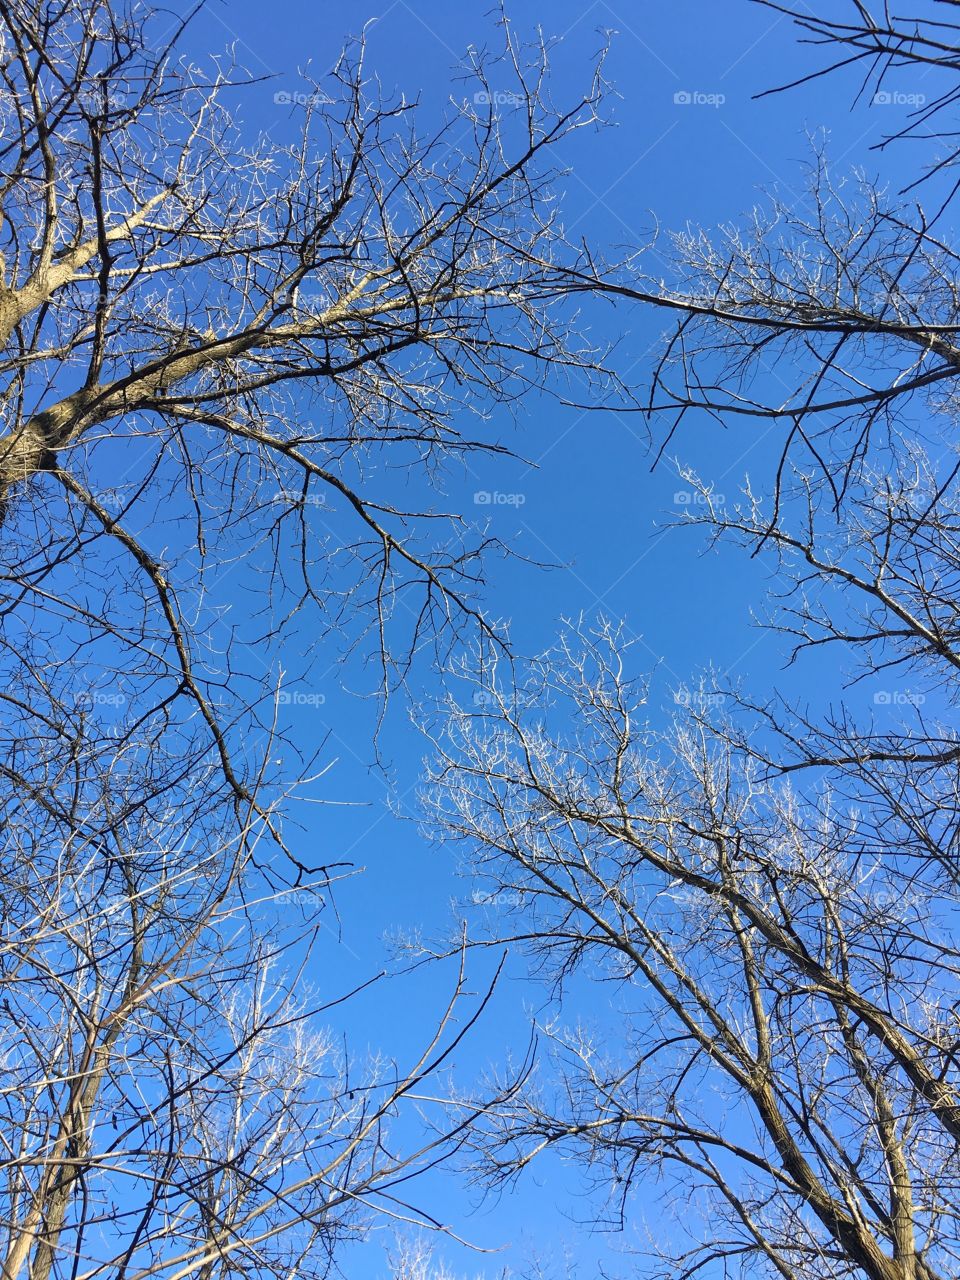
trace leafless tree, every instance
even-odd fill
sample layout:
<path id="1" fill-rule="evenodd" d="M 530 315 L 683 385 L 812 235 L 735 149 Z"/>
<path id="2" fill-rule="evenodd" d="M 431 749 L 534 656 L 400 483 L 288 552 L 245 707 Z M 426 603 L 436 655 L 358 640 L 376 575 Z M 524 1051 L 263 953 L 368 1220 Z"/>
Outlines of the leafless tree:
<path id="1" fill-rule="evenodd" d="M 839 785 L 798 787 L 763 766 L 764 723 L 710 723 L 715 692 L 694 693 L 672 727 L 656 732 L 645 719 L 646 688 L 626 675 L 623 639 L 609 626 L 568 638 L 515 681 L 487 666 L 479 709 L 453 712 L 439 743 L 431 797 L 443 838 L 463 842 L 467 864 L 482 880 L 494 940 L 527 946 L 560 998 L 560 1011 L 541 1022 L 557 1071 L 534 1074 L 471 1137 L 479 1173 L 497 1182 L 512 1179 L 545 1149 L 568 1150 L 609 1189 L 620 1225 L 646 1194 L 675 1207 L 670 1228 L 649 1220 L 652 1275 L 768 1274 L 789 1279 L 854 1276 L 880 1280 L 933 1280 L 955 1274 L 960 1254 L 960 1086 L 955 882 L 920 839 L 936 840 L 936 817 L 901 846 L 895 834 L 909 822 L 910 777 L 885 792 L 880 780 L 862 814 Z M 584 981 L 603 984 L 610 1012 L 575 1015 L 563 994 Z M 864 761 L 852 765 L 853 784 L 861 781 Z"/>
<path id="2" fill-rule="evenodd" d="M 120 0 L 16 0 L 0 4 L 0 251 L 0 806 L 2 826 L 0 1253 L 3 1279 L 324 1274 L 341 1239 L 363 1230 L 374 1210 L 431 1225 L 409 1202 L 408 1181 L 457 1143 L 460 1119 L 438 1114 L 425 1129 L 405 1121 L 388 1144 L 387 1129 L 444 1062 L 475 1013 L 462 1008 L 463 974 L 414 1062 L 352 1063 L 328 1030 L 345 989 L 312 990 L 305 976 L 320 903 L 350 867 L 292 837 L 286 798 L 321 769 L 283 738 L 281 678 L 296 679 L 335 634 L 353 644 L 370 631 L 385 688 L 402 679 L 415 650 L 468 624 L 489 633 L 477 602 L 487 542 L 455 514 L 438 514 L 431 481 L 446 461 L 503 448 L 485 425 L 491 411 L 554 376 L 603 377 L 600 359 L 572 336 L 561 305 L 578 255 L 566 250 L 551 194 L 557 145 L 598 121 L 599 68 L 582 99 L 557 109 L 547 93 L 547 45 L 522 48 L 505 23 L 500 58 L 470 57 L 445 123 L 424 122 L 411 102 L 384 98 L 364 70 L 362 40 L 349 45 L 325 79 L 279 87 L 287 141 L 252 136 L 236 112 L 246 96 L 275 92 L 222 59 L 196 66 L 181 50 L 189 20 Z"/>
<path id="3" fill-rule="evenodd" d="M 516 672 L 489 654 L 472 670 L 480 691 L 439 728 L 431 801 L 439 831 L 464 843 L 469 868 L 480 868 L 491 942 L 523 943 L 561 1000 L 540 1026 L 556 1067 L 534 1076 L 475 1134 L 476 1169 L 495 1182 L 512 1179 L 545 1148 L 569 1152 L 610 1189 L 619 1225 L 652 1193 L 679 1208 L 670 1231 L 651 1223 L 651 1276 L 764 1275 L 793 1280 L 933 1280 L 956 1275 L 960 1256 L 960 1041 L 957 949 L 959 744 L 954 717 L 960 635 L 960 496 L 957 430 L 960 378 L 960 256 L 948 228 L 953 176 L 936 161 L 913 196 L 889 194 L 861 175 L 841 181 L 818 152 L 804 198 L 778 196 L 717 238 L 690 228 L 647 247 L 616 269 L 592 261 L 583 285 L 604 278 L 611 295 L 658 309 L 672 319 L 647 402 L 664 450 L 681 447 L 688 421 L 763 432 L 768 439 L 738 497 L 720 498 L 715 477 L 681 469 L 692 496 L 685 522 L 768 563 L 774 585 L 769 620 L 788 637 L 787 660 L 825 652 L 847 682 L 828 711 L 717 677 L 690 694 L 666 728 L 648 708 L 623 636 L 611 624 L 576 629 L 552 652 Z M 805 32 L 828 44 L 836 72 L 851 61 L 884 78 L 912 62 L 935 68 L 947 86 L 927 121 L 954 102 L 960 44 L 948 19 L 871 17 L 868 4 L 791 9 Z M 574 992 L 602 981 L 611 1010 L 577 1019 Z"/>
<path id="4" fill-rule="evenodd" d="M 902 94 L 909 111 L 907 122 L 885 136 L 876 148 L 882 150 L 900 139 L 935 143 L 939 151 L 926 168 L 915 176 L 908 189 L 918 186 L 928 177 L 954 165 L 959 154 L 949 117 L 959 98 L 955 80 L 960 66 L 960 22 L 955 21 L 956 0 L 928 0 L 909 14 L 893 12 L 889 4 L 872 4 L 864 0 L 850 0 L 842 6 L 795 6 L 774 0 L 752 0 L 757 4 L 792 20 L 801 42 L 827 53 L 827 61 L 791 83 L 768 90 L 770 94 L 853 68 L 860 76 L 858 99 L 889 104 L 893 95 Z M 924 87 L 931 85 L 931 94 L 912 92 L 901 88 L 903 70 L 924 74 Z M 956 194 L 957 185 L 950 183 L 949 195 Z M 948 122 L 945 129 L 938 128 L 944 116 Z"/>
<path id="5" fill-rule="evenodd" d="M 719 239 L 690 228 L 647 250 L 668 268 L 658 281 L 643 271 L 644 253 L 632 258 L 612 291 L 664 309 L 677 317 L 652 378 L 647 412 L 667 423 L 659 447 L 665 453 L 690 415 L 762 432 L 777 444 L 775 465 L 746 485 L 740 502 L 724 505 L 709 478 L 683 471 L 698 499 L 687 519 L 771 562 L 787 603 L 774 617 L 802 648 L 829 646 L 850 659 L 853 680 L 882 675 L 891 686 L 880 695 L 907 699 L 915 714 L 909 732 L 874 735 L 864 724 L 803 724 L 786 766 L 864 763 L 943 768 L 942 786 L 951 788 L 957 760 L 952 732 L 939 733 L 919 710 L 933 689 L 948 703 L 954 701 L 958 615 L 956 526 L 958 506 L 956 430 L 960 371 L 960 259 L 948 229 L 939 227 L 954 193 L 950 174 L 924 172 L 922 194 L 933 199 L 934 211 L 886 191 L 861 174 L 839 180 L 818 151 L 801 196 L 773 196 L 743 224 L 731 224 Z M 796 11 L 797 24 L 837 55 L 836 63 L 815 76 L 867 59 L 871 89 L 899 67 L 918 63 L 956 82 L 957 32 L 950 22 L 922 16 L 901 23 L 854 2 L 845 20 Z M 924 119 L 944 118 L 950 98 L 928 102 Z M 954 856 L 956 835 L 949 830 L 944 847 Z"/>
<path id="6" fill-rule="evenodd" d="M 106 794 L 93 805 L 89 788 L 71 840 L 42 815 L 8 828 L 3 873 L 2 1138 L 3 1276 L 326 1275 L 342 1243 L 363 1235 L 372 1215 L 439 1226 L 410 1202 L 409 1180 L 436 1162 L 455 1139 L 458 1123 L 436 1114 L 427 1138 L 417 1118 L 426 1080 L 434 1080 L 474 1019 L 464 1016 L 463 973 L 423 1050 L 411 1060 L 350 1061 L 331 1025 L 334 1008 L 354 993 L 319 988 L 307 977 L 317 926 L 296 904 L 309 905 L 318 888 L 253 901 L 249 866 L 260 822 L 226 845 L 203 810 L 144 815 Z M 443 1094 L 439 1079 L 427 1092 Z"/>

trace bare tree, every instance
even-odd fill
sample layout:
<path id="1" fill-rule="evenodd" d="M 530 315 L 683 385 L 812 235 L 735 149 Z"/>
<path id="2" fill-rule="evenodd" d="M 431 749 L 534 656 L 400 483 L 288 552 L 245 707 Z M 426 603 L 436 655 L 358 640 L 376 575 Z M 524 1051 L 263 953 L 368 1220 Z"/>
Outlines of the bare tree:
<path id="1" fill-rule="evenodd" d="M 960 747 L 955 722 L 960 605 L 958 415 L 960 381 L 960 258 L 946 223 L 954 186 L 945 165 L 921 173 L 932 212 L 859 176 L 841 182 L 818 153 L 804 199 L 778 197 L 716 238 L 691 228 L 648 247 L 614 270 L 592 261 L 583 281 L 672 317 L 647 404 L 663 451 L 682 444 L 686 419 L 764 430 L 777 443 L 773 463 L 726 501 L 711 476 L 681 469 L 695 496 L 685 522 L 768 563 L 775 584 L 769 619 L 788 639 L 788 661 L 819 650 L 847 681 L 830 710 L 790 703 L 767 689 L 707 680 L 666 728 L 646 709 L 646 689 L 631 678 L 624 637 L 609 623 L 568 635 L 554 651 L 516 672 L 486 653 L 476 671 L 481 693 L 439 728 L 431 804 L 442 835 L 463 841 L 490 905 L 488 942 L 523 943 L 561 1001 L 540 1027 L 554 1060 L 475 1134 L 476 1169 L 496 1183 L 514 1177 L 545 1148 L 568 1150 L 610 1190 L 616 1225 L 630 1222 L 643 1194 L 682 1206 L 668 1233 L 651 1224 L 649 1275 L 928 1280 L 956 1275 L 960 1250 L 960 1103 L 957 922 Z M 917 120 L 915 133 L 954 101 L 959 47 L 950 17 L 895 19 L 853 2 L 846 15 L 795 10 L 801 28 L 829 46 L 835 71 L 853 61 L 884 80 L 909 63 L 935 68 L 948 87 Z M 604 982 L 612 1012 L 577 1019 L 568 990 L 585 981 Z"/>
<path id="2" fill-rule="evenodd" d="M 959 155 L 951 128 L 938 132 L 939 118 L 950 113 L 959 99 L 955 80 L 959 69 L 960 23 L 950 18 L 957 7 L 956 0 L 932 0 L 908 15 L 891 12 L 889 4 L 875 5 L 862 0 L 851 0 L 842 7 L 816 12 L 812 6 L 797 7 L 772 0 L 752 1 L 792 20 L 802 43 L 827 51 L 828 61 L 790 84 L 767 90 L 771 94 L 852 68 L 860 73 L 859 100 L 879 97 L 881 105 L 891 102 L 891 94 L 903 93 L 910 110 L 907 122 L 876 144 L 881 151 L 898 140 L 934 141 L 940 150 L 928 167 L 914 177 L 909 190 L 953 165 Z M 905 93 L 899 86 L 903 69 L 925 74 L 924 85 L 930 84 L 936 91 L 930 94 Z M 949 196 L 956 194 L 957 185 L 950 183 Z"/>
<path id="3" fill-rule="evenodd" d="M 439 743 L 431 800 L 444 839 L 464 842 L 468 866 L 484 878 L 495 941 L 525 944 L 561 999 L 560 1012 L 540 1025 L 556 1066 L 513 1092 L 471 1139 L 480 1174 L 497 1182 L 513 1178 L 545 1148 L 569 1149 L 610 1189 L 619 1225 L 632 1217 L 633 1200 L 658 1188 L 665 1202 L 680 1206 L 670 1229 L 651 1224 L 652 1275 L 767 1274 L 790 1278 L 858 1276 L 879 1280 L 930 1280 L 955 1274 L 960 1249 L 960 1095 L 955 880 L 925 848 L 895 840 L 911 802 L 908 778 L 885 799 L 880 783 L 862 816 L 838 785 L 798 789 L 760 765 L 763 724 L 707 724 L 715 694 L 702 691 L 670 730 L 655 732 L 645 718 L 646 688 L 626 676 L 623 638 L 608 627 L 568 638 L 515 682 L 488 667 L 480 710 L 454 712 Z M 562 995 L 575 976 L 604 984 L 611 1013 L 574 1015 Z M 850 772 L 860 782 L 863 759 Z"/>
<path id="4" fill-rule="evenodd" d="M 903 734 L 895 726 L 876 737 L 866 725 L 803 722 L 783 766 L 842 764 L 943 766 L 942 787 L 949 789 L 956 760 L 953 733 L 940 731 L 919 709 L 933 690 L 948 704 L 954 701 L 958 615 L 956 528 L 958 498 L 956 432 L 960 370 L 960 277 L 956 247 L 948 230 L 938 228 L 955 191 L 949 174 L 925 172 L 923 192 L 935 201 L 931 214 L 917 201 L 891 195 L 861 173 L 839 180 L 818 152 L 801 199 L 774 196 L 743 225 L 731 224 L 719 239 L 690 228 L 647 250 L 669 264 L 666 280 L 642 274 L 643 253 L 633 258 L 610 288 L 617 294 L 666 309 L 677 318 L 652 377 L 646 412 L 667 423 L 659 444 L 663 454 L 689 414 L 768 429 L 779 445 L 776 465 L 726 510 L 709 479 L 684 472 L 700 500 L 689 521 L 771 562 L 782 586 L 786 606 L 773 617 L 795 640 L 794 657 L 806 648 L 832 646 L 854 681 L 881 675 L 891 686 L 880 695 L 907 697 L 914 721 Z M 901 24 L 858 3 L 849 5 L 849 21 L 797 11 L 797 24 L 837 54 L 837 62 L 815 76 L 868 59 L 870 89 L 901 66 L 917 64 L 956 81 L 956 26 L 923 15 Z M 913 113 L 930 122 L 949 106 L 949 94 L 925 102 Z M 954 855 L 956 836 L 951 829 L 937 843 Z"/>
<path id="5" fill-rule="evenodd" d="M 445 123 L 422 122 L 414 103 L 384 99 L 364 71 L 362 40 L 349 45 L 326 79 L 276 95 L 291 115 L 286 144 L 249 136 L 235 105 L 265 89 L 223 59 L 198 67 L 180 52 L 187 21 L 122 0 L 17 0 L 0 4 L 0 203 L 0 580 L 0 805 L 2 829 L 0 1253 L 3 1277 L 323 1275 L 340 1241 L 366 1228 L 373 1210 L 438 1226 L 408 1202 L 409 1179 L 457 1144 L 461 1119 L 437 1114 L 426 1128 L 404 1120 L 388 1144 L 399 1111 L 431 1107 L 414 1096 L 466 1031 L 462 972 L 414 1062 L 352 1063 L 328 1030 L 347 989 L 312 991 L 305 977 L 320 905 L 349 866 L 291 836 L 287 797 L 323 769 L 286 740 L 277 699 L 334 633 L 358 643 L 370 629 L 384 688 L 403 678 L 415 650 L 468 624 L 490 634 L 477 603 L 485 550 L 497 549 L 455 514 L 438 513 L 430 482 L 446 461 L 503 448 L 485 426 L 490 410 L 557 376 L 603 377 L 599 359 L 572 336 L 561 307 L 571 264 L 550 192 L 557 145 L 598 120 L 599 68 L 582 99 L 556 109 L 547 94 L 547 45 L 522 48 L 506 25 L 500 59 L 473 57 Z M 398 503 L 385 464 L 418 495 Z M 502 120 L 495 106 L 508 89 L 513 109 Z"/>
<path id="6" fill-rule="evenodd" d="M 326 1275 L 342 1243 L 362 1236 L 374 1214 L 434 1227 L 439 1223 L 410 1202 L 409 1182 L 454 1144 L 459 1123 L 438 1112 L 428 1133 L 417 1118 L 425 1080 L 436 1080 L 428 1092 L 442 1097 L 442 1064 L 475 1020 L 463 1002 L 463 973 L 420 1054 L 405 1063 L 383 1058 L 352 1062 L 331 1025 L 335 1007 L 355 994 L 345 988 L 321 990 L 307 976 L 318 926 L 306 908 L 319 889 L 255 901 L 250 866 L 261 822 L 225 845 L 208 812 L 137 813 L 107 793 L 95 805 L 87 787 L 83 813 L 69 842 L 51 820 L 8 827 L 3 873 L 2 1034 L 2 1275 L 9 1276 Z"/>

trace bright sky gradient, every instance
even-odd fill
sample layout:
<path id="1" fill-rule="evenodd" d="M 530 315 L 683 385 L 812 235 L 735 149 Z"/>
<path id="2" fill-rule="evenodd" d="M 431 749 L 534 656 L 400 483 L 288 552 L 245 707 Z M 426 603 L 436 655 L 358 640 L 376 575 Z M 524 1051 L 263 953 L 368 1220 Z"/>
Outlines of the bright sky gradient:
<path id="1" fill-rule="evenodd" d="M 665 528 L 684 509 L 673 457 L 694 463 L 720 493 L 734 493 L 746 472 L 767 476 L 778 428 L 690 420 L 654 472 L 646 424 L 637 416 L 571 410 L 544 396 L 522 406 L 514 424 L 505 412 L 493 426 L 526 461 L 491 460 L 448 476 L 442 505 L 490 527 L 525 559 L 492 563 L 485 603 L 492 616 L 508 619 L 518 651 L 531 653 L 552 642 L 561 618 L 602 611 L 626 621 L 637 669 L 654 671 L 651 715 L 668 715 L 676 689 L 692 684 L 709 663 L 731 678 L 829 700 L 843 689 L 839 674 L 826 681 L 811 663 L 784 674 L 785 642 L 753 625 L 771 585 L 767 567 L 730 549 L 704 555 L 699 533 Z M 827 154 L 837 176 L 861 166 L 896 185 L 903 156 L 870 149 L 909 109 L 908 102 L 855 103 L 854 77 L 831 77 L 782 95 L 755 101 L 753 95 L 819 66 L 816 50 L 800 48 L 790 22 L 744 0 L 619 0 L 618 4 L 516 0 L 507 11 L 519 34 L 542 24 L 546 35 L 560 37 L 553 90 L 558 101 L 582 90 L 602 29 L 611 31 L 609 129 L 578 135 L 564 151 L 563 216 L 569 233 L 612 252 L 649 243 L 652 229 L 698 224 L 710 230 L 745 213 L 772 186 L 800 204 L 813 140 L 825 131 Z M 289 708 L 295 738 L 334 765 L 315 786 L 315 798 L 339 804 L 298 808 L 306 842 L 329 860 L 347 858 L 367 871 L 343 886 L 338 899 L 343 934 L 319 950 L 315 984 L 331 997 L 382 967 L 389 932 L 418 929 L 437 936 L 481 911 L 444 850 L 430 847 L 415 825 L 418 765 L 426 746 L 400 697 L 389 706 L 381 740 L 386 772 L 376 769 L 371 739 L 376 708 L 350 691 L 363 685 L 360 669 L 303 633 L 301 652 L 310 654 L 309 699 Z M 347 38 L 368 23 L 369 65 L 385 89 L 421 99 L 425 122 L 436 121 L 459 91 L 456 63 L 469 43 L 496 45 L 495 16 L 486 5 L 435 0 L 208 0 L 186 37 L 196 61 L 233 43 L 239 63 L 267 79 L 237 97 L 244 129 L 286 140 L 296 131 L 301 68 L 320 80 Z M 473 1256 L 449 1242 L 437 1246 L 457 1275 L 493 1277 L 539 1251 L 554 1259 L 567 1252 L 584 1278 L 596 1274 L 596 1261 L 631 1243 L 588 1235 L 574 1224 L 594 1212 L 575 1169 L 543 1165 L 511 1195 L 476 1207 L 448 1175 L 417 1196 L 435 1215 L 484 1247 L 508 1246 L 501 1255 Z M 440 968 L 375 988 L 331 1024 L 348 1034 L 355 1050 L 412 1051 L 453 980 Z M 513 960 L 487 1018 L 459 1057 L 464 1077 L 525 1047 L 530 1017 L 547 995 L 522 980 L 522 964 Z M 587 305 L 582 325 L 596 335 L 620 338 L 619 368 L 642 384 L 665 319 L 635 308 Z M 347 1261 L 352 1280 L 384 1277 L 384 1236 Z M 574 991 L 566 1015 L 603 1018 L 603 994 Z M 913 70 L 902 95 L 936 94 L 936 80 Z M 434 683 L 426 662 L 412 677 L 413 698 L 429 697 Z M 488 954 L 475 960 L 478 990 L 492 967 Z M 489 503 L 474 501 L 477 494 L 502 495 Z"/>

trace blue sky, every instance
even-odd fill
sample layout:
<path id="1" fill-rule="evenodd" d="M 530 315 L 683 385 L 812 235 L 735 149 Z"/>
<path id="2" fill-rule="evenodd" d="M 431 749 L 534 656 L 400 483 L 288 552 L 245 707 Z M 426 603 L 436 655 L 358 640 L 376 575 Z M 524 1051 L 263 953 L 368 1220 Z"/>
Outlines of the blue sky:
<path id="1" fill-rule="evenodd" d="M 555 94 L 573 96 L 583 87 L 602 29 L 612 30 L 610 128 L 573 138 L 563 157 L 572 170 L 562 184 L 564 224 L 600 249 L 644 244 L 653 226 L 714 228 L 748 210 L 770 187 L 800 203 L 812 138 L 825 131 L 828 156 L 838 174 L 860 166 L 897 186 L 902 157 L 869 149 L 905 117 L 905 105 L 854 103 L 855 79 L 837 76 L 759 102 L 751 95 L 810 70 L 818 54 L 799 48 L 789 21 L 743 0 L 597 4 L 558 0 L 546 7 L 519 0 L 507 9 L 520 34 L 541 23 L 547 35 L 563 38 L 555 56 Z M 697 532 L 665 528 L 682 509 L 682 485 L 668 456 L 654 472 L 645 424 L 632 415 L 579 411 L 540 395 L 494 425 L 526 461 L 487 460 L 446 476 L 444 504 L 491 528 L 525 558 L 557 566 L 548 570 L 519 559 L 494 562 L 484 600 L 492 616 L 509 620 L 517 650 L 531 653 L 551 643 L 562 618 L 603 611 L 625 621 L 639 665 L 655 672 L 653 714 L 668 714 L 674 692 L 711 664 L 725 675 L 810 696 L 836 696 L 842 686 L 835 676 L 825 687 L 812 666 L 784 674 L 785 643 L 752 624 L 772 584 L 767 566 L 731 550 L 705 553 Z M 442 849 L 430 848 L 414 824 L 418 763 L 426 748 L 401 697 L 389 706 L 382 739 L 386 771 L 376 768 L 371 740 L 376 708 L 354 694 L 362 675 L 329 647 L 312 650 L 305 634 L 310 699 L 289 708 L 292 733 L 308 754 L 319 745 L 330 768 L 313 791 L 316 799 L 347 804 L 298 807 L 305 845 L 367 868 L 338 894 L 343 936 L 322 947 L 314 980 L 326 993 L 377 970 L 385 955 L 384 935 L 398 929 L 444 933 L 458 914 L 450 902 L 471 892 Z M 469 44 L 496 44 L 496 24 L 486 4 L 292 0 L 209 0 L 189 32 L 187 48 L 197 61 L 233 42 L 239 62 L 265 79 L 237 100 L 244 129 L 286 140 L 297 129 L 302 69 L 320 80 L 348 37 L 368 22 L 368 66 L 390 90 L 420 97 L 426 120 L 439 119 L 455 84 L 456 62 Z M 532 1249 L 570 1249 L 585 1274 L 614 1244 L 577 1232 L 568 1219 L 591 1216 L 575 1171 L 543 1167 L 512 1194 L 467 1215 L 471 1200 L 445 1175 L 420 1195 L 434 1213 L 483 1246 L 511 1246 L 495 1258 L 472 1257 L 451 1245 L 437 1246 L 460 1276 L 491 1276 Z M 342 1016 L 353 1046 L 412 1051 L 453 978 L 440 969 L 375 988 Z M 718 493 L 733 493 L 747 471 L 762 477 L 778 443 L 776 429 L 690 420 L 669 451 L 711 478 Z M 524 1045 L 530 1012 L 544 995 L 523 982 L 519 962 L 512 967 L 460 1067 L 467 1072 Z M 582 323 L 595 336 L 619 339 L 621 369 L 642 383 L 665 320 L 635 308 L 588 304 Z M 379 1242 L 349 1261 L 353 1280 L 386 1275 Z M 412 677 L 413 699 L 430 696 L 434 683 L 426 665 Z M 937 86 L 914 71 L 903 92 L 933 95 Z M 482 986 L 488 961 L 477 961 L 476 986 Z"/>

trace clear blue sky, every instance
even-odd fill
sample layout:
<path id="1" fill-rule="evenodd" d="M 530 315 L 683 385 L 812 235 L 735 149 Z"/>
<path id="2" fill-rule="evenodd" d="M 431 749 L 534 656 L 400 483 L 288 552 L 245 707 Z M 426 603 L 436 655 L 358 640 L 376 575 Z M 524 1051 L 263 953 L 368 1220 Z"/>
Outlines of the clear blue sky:
<path id="1" fill-rule="evenodd" d="M 897 159 L 869 149 L 890 128 L 897 105 L 851 108 L 856 86 L 851 78 L 831 78 L 782 96 L 754 101 L 752 95 L 814 66 L 817 53 L 798 48 L 790 23 L 743 0 L 538 4 L 518 0 L 507 11 L 520 33 L 540 22 L 547 34 L 564 38 L 556 59 L 555 96 L 576 95 L 604 28 L 616 31 L 608 71 L 619 96 L 610 100 L 611 129 L 575 139 L 564 157 L 573 170 L 562 186 L 567 228 L 601 248 L 645 242 L 654 216 L 667 229 L 694 223 L 711 228 L 748 210 L 767 186 L 802 200 L 802 164 L 812 155 L 808 136 L 826 128 L 828 152 L 836 172 L 860 165 L 896 180 Z M 561 566 L 548 572 L 520 561 L 493 564 L 486 602 L 491 614 L 509 619 L 517 648 L 530 653 L 553 640 L 560 618 L 601 610 L 624 619 L 650 669 L 657 668 L 654 702 L 669 710 L 673 690 L 710 663 L 728 675 L 813 693 L 812 672 L 782 675 L 783 644 L 751 624 L 771 583 L 763 565 L 731 551 L 702 556 L 697 533 L 662 529 L 678 510 L 673 494 L 682 487 L 667 459 L 654 473 L 642 423 L 628 416 L 580 413 L 542 397 L 522 408 L 516 427 L 503 415 L 503 435 L 531 464 L 494 461 L 448 476 L 446 504 L 491 527 L 525 557 Z M 399 698 L 389 707 L 383 740 L 388 776 L 373 768 L 373 707 L 350 694 L 357 671 L 336 666 L 337 653 L 322 647 L 311 658 L 320 705 L 292 708 L 292 729 L 307 751 L 325 738 L 324 759 L 338 759 L 315 790 L 318 798 L 354 802 L 362 807 L 302 809 L 306 841 L 329 859 L 346 856 L 367 870 L 339 893 L 343 939 L 321 950 L 326 968 L 314 980 L 330 993 L 380 966 L 385 933 L 398 928 L 442 932 L 456 915 L 450 899 L 470 895 L 442 850 L 429 848 L 411 822 L 419 758 L 426 749 Z M 298 106 L 274 103 L 276 92 L 302 92 L 301 67 L 320 80 L 347 37 L 369 21 L 369 66 L 389 89 L 420 97 L 426 118 L 438 118 L 454 85 L 455 63 L 468 44 L 496 43 L 496 29 L 487 5 L 429 0 L 271 0 L 208 0 L 187 41 L 197 59 L 234 42 L 240 62 L 271 79 L 245 93 L 240 108 L 245 127 L 284 140 L 296 130 Z M 511 1245 L 499 1258 L 476 1258 L 441 1244 L 457 1275 L 491 1277 L 532 1248 L 569 1249 L 585 1277 L 616 1243 L 585 1236 L 569 1220 L 591 1215 L 573 1171 L 544 1168 L 510 1196 L 466 1216 L 469 1202 L 450 1179 L 440 1179 L 428 1196 L 430 1210 L 485 1246 Z M 452 977 L 437 970 L 412 982 L 398 981 L 350 1007 L 342 1019 L 355 1047 L 412 1048 Z M 732 492 L 748 470 L 759 477 L 776 441 L 752 425 L 690 422 L 672 450 L 712 478 L 718 492 Z M 460 1065 L 465 1072 L 523 1046 L 529 1010 L 542 996 L 522 982 L 516 965 Z M 622 336 L 621 360 L 641 381 L 664 319 L 637 309 L 588 308 L 583 323 L 600 334 Z M 352 1280 L 369 1280 L 387 1274 L 376 1243 L 349 1262 Z M 522 502 L 476 505 L 475 492 L 521 495 Z M 937 89 L 915 71 L 907 91 L 932 95 Z M 415 673 L 414 693 L 430 693 L 427 668 Z"/>

